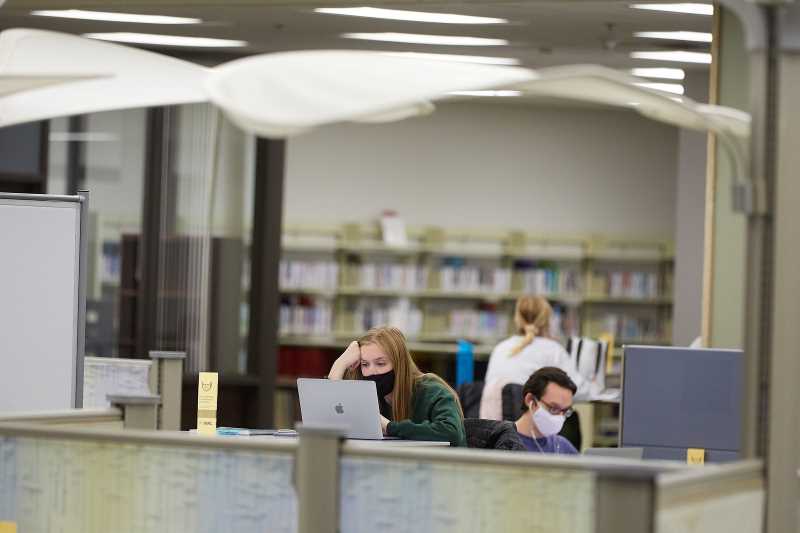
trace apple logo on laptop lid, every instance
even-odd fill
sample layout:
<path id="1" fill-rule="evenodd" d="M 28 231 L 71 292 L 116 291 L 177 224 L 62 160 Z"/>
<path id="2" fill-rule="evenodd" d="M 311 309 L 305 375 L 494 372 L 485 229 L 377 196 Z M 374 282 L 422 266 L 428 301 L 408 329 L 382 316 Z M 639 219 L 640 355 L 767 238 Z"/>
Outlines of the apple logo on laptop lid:
<path id="1" fill-rule="evenodd" d="M 337 414 L 343 414 L 344 412 L 343 406 L 341 403 L 337 403 L 339 404 L 335 405 L 334 409 Z"/>

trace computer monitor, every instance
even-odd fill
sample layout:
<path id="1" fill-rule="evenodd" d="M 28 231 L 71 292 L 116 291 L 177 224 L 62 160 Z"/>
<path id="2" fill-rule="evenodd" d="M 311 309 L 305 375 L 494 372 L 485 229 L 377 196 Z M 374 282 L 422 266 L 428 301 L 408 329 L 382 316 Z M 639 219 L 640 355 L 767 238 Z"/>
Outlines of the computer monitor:
<path id="1" fill-rule="evenodd" d="M 620 446 L 625 447 L 643 447 L 645 459 L 665 459 L 686 461 L 688 448 L 705 449 L 705 462 L 724 462 L 739 459 L 742 442 L 744 356 L 742 350 L 694 349 L 675 347 L 626 346 L 624 350 L 620 426 Z"/>

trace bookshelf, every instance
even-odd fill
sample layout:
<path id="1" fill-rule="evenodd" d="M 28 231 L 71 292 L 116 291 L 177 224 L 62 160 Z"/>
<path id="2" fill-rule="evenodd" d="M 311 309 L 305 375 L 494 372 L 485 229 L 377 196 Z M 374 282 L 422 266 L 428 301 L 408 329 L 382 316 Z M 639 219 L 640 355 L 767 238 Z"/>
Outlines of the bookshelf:
<path id="1" fill-rule="evenodd" d="M 619 343 L 668 344 L 671 336 L 673 247 L 670 242 L 593 235 L 575 236 L 548 236 L 518 231 L 456 231 L 430 227 L 408 228 L 408 245 L 401 248 L 384 245 L 378 224 L 347 224 L 340 226 L 289 225 L 284 228 L 280 276 L 281 294 L 280 342 L 282 346 L 304 346 L 337 350 L 371 326 L 388 323 L 399 327 L 406 333 L 413 353 L 438 360 L 439 369 L 449 364 L 456 351 L 457 338 L 473 341 L 477 360 L 487 359 L 494 345 L 511 333 L 515 299 L 524 294 L 539 294 L 548 298 L 555 310 L 555 336 L 613 334 Z"/>

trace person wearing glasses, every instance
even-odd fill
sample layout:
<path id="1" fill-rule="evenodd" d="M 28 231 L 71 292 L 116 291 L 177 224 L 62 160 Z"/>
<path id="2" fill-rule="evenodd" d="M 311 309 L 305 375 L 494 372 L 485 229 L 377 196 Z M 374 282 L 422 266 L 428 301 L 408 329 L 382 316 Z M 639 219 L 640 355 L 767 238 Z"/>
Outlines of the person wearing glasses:
<path id="1" fill-rule="evenodd" d="M 573 412 L 572 403 L 577 387 L 567 373 L 557 367 L 543 367 L 532 374 L 523 387 L 523 413 L 515 422 L 517 431 L 526 449 L 532 452 L 571 455 L 579 453 L 569 440 L 559 434 L 565 421 Z"/>

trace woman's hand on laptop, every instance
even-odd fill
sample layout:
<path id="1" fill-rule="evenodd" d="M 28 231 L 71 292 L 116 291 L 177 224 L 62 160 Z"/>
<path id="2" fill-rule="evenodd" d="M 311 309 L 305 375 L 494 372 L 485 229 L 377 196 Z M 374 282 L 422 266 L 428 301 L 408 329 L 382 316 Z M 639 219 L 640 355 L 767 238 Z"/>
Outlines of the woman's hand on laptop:
<path id="1" fill-rule="evenodd" d="M 380 417 L 381 419 L 381 426 L 383 434 L 386 435 L 389 422 L 390 422 L 387 418 L 381 415 Z"/>
<path id="2" fill-rule="evenodd" d="M 349 369 L 356 369 L 361 361 L 360 347 L 357 341 L 352 341 L 341 355 L 337 359 L 332 366 L 328 376 L 329 379 L 338 380 L 343 379 L 345 372 Z"/>

